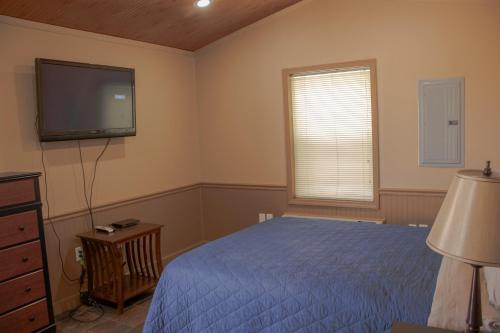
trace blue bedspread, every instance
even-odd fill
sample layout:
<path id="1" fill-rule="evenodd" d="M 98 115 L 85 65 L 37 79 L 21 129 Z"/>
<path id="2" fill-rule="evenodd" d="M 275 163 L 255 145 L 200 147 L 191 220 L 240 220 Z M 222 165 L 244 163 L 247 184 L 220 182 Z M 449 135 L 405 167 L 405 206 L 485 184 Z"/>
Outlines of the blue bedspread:
<path id="1" fill-rule="evenodd" d="M 430 312 L 441 257 L 427 248 L 424 241 L 430 229 L 401 226 L 289 218 L 276 218 L 268 222 L 256 225 L 193 250 L 179 257 L 167 266 L 156 289 L 144 328 L 146 332 L 387 332 L 395 320 L 425 325 Z"/>

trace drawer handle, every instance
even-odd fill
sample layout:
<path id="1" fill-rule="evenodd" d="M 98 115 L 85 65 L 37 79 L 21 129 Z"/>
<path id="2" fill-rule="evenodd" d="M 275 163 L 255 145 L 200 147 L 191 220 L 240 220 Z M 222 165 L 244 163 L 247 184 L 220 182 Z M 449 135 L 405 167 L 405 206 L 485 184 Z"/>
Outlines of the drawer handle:
<path id="1" fill-rule="evenodd" d="M 28 287 L 25 288 L 25 292 L 29 292 L 33 289 L 32 288 L 28 286 Z"/>
<path id="2" fill-rule="evenodd" d="M 27 319 L 31 322 L 33 322 L 35 320 L 35 316 L 32 316 Z"/>
<path id="3" fill-rule="evenodd" d="M 23 225 L 19 225 L 18 228 L 20 231 L 24 231 L 25 230 L 25 226 Z"/>
<path id="4" fill-rule="evenodd" d="M 22 262 L 26 262 L 30 259 L 27 257 L 23 257 L 22 260 Z"/>

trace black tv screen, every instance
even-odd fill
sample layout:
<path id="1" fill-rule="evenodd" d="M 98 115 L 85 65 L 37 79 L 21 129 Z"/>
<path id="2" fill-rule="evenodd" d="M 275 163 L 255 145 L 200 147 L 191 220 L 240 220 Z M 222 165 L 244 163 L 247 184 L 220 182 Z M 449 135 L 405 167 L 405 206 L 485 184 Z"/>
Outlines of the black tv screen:
<path id="1" fill-rule="evenodd" d="M 35 63 L 37 80 L 38 118 L 38 128 L 40 141 L 72 140 L 136 135 L 135 114 L 135 74 L 134 69 L 43 59 L 36 59 Z"/>

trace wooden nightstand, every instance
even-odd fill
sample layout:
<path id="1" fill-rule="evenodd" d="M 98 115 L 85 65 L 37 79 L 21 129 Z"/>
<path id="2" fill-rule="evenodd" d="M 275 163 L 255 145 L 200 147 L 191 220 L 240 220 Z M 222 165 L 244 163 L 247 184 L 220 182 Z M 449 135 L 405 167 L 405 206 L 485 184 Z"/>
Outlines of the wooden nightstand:
<path id="1" fill-rule="evenodd" d="M 430 327 L 426 327 L 410 324 L 395 322 L 392 328 L 391 333 L 457 333 L 454 331 L 443 329 Z"/>
<path id="2" fill-rule="evenodd" d="M 135 226 L 116 231 L 110 234 L 95 231 L 77 235 L 82 241 L 88 275 L 88 289 L 91 296 L 98 300 L 104 300 L 117 304 L 118 313 L 123 313 L 124 301 L 155 287 L 163 269 L 161 258 L 160 235 L 161 225 L 146 223 L 140 223 Z"/>

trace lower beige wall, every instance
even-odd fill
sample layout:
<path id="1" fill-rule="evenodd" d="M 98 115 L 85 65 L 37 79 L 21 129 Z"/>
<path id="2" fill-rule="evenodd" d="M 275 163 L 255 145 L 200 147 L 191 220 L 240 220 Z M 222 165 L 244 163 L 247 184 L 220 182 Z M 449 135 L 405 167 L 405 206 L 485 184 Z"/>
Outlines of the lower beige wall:
<path id="1" fill-rule="evenodd" d="M 205 231 L 205 236 L 207 241 L 216 239 L 242 229 L 258 222 L 258 213 L 271 213 L 277 216 L 281 215 L 285 212 L 287 203 L 286 191 L 281 187 L 252 186 L 223 184 L 202 184 L 202 194 L 203 220 Z"/>
<path id="2" fill-rule="evenodd" d="M 441 205 L 446 191 L 407 190 L 381 190 L 380 197 L 380 210 L 373 210 L 329 207 L 297 206 L 287 205 L 287 192 L 286 187 L 227 184 L 202 184 L 203 220 L 206 240 L 213 240 L 257 223 L 259 213 L 271 213 L 278 217 L 284 213 L 305 214 L 330 217 L 334 216 L 364 218 L 376 217 L 385 218 L 387 224 L 423 224 L 432 225 L 435 217 Z"/>
<path id="3" fill-rule="evenodd" d="M 120 220 L 130 218 L 137 218 L 144 222 L 154 223 L 163 225 L 161 236 L 162 257 L 166 263 L 178 254 L 199 245 L 204 241 L 201 210 L 201 188 L 197 185 L 183 188 L 133 200 L 118 203 L 108 207 L 97 208 L 94 215 L 96 225 L 108 224 Z M 58 251 L 58 242 L 52 227 L 54 228 L 61 239 L 61 249 L 65 270 L 71 278 L 79 278 L 80 268 L 76 262 L 74 248 L 82 244 L 76 235 L 90 230 L 90 220 L 85 211 L 74 216 L 57 218 L 51 226 L 46 220 L 45 229 L 45 237 L 47 241 L 47 248 L 50 278 L 55 310 L 56 314 L 72 309 L 79 304 L 79 282 L 69 282 L 63 276 Z"/>

